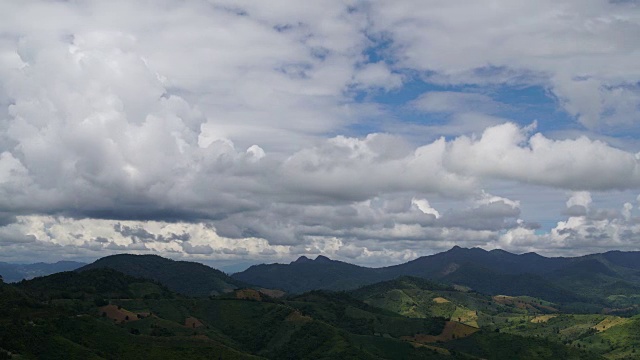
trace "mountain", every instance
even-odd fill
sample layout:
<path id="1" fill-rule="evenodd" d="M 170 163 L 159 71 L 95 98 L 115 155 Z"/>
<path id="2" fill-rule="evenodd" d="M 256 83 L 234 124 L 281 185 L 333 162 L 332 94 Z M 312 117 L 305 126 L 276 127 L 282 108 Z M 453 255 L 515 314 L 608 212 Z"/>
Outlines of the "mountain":
<path id="1" fill-rule="evenodd" d="M 564 258 L 547 258 L 533 253 L 517 255 L 500 250 L 487 251 L 478 248 L 466 249 L 457 246 L 448 251 L 430 256 L 425 256 L 403 264 L 382 268 L 367 268 L 329 259 L 325 257 L 318 257 L 315 261 L 302 257 L 289 264 L 254 265 L 245 271 L 231 275 L 236 279 L 262 286 L 281 289 L 289 292 L 298 293 L 315 289 L 340 290 L 350 290 L 361 286 L 402 276 L 412 276 L 439 280 L 443 282 L 468 286 L 479 291 L 494 293 L 503 291 L 511 285 L 516 274 L 541 274 L 561 268 L 568 261 Z M 543 278 L 531 277 L 539 287 L 548 286 Z"/>
<path id="2" fill-rule="evenodd" d="M 540 298 L 557 303 L 564 303 L 577 302 L 585 300 L 577 294 L 560 286 L 555 284 L 539 275 L 528 273 L 503 273 L 485 268 L 472 263 L 466 263 L 459 267 L 457 270 L 439 278 L 439 280 L 448 283 L 467 286 L 479 292 L 492 295 L 529 296 Z"/>
<path id="3" fill-rule="evenodd" d="M 467 263 L 471 263 L 477 266 L 500 273 L 518 274 L 522 273 L 541 274 L 561 268 L 568 263 L 568 258 L 547 258 L 534 253 L 528 253 L 520 255 L 510 253 L 503 250 L 494 250 L 488 251 L 478 248 L 463 248 L 455 246 L 451 249 L 441 253 L 421 257 L 403 264 L 387 267 L 386 271 L 394 272 L 404 275 L 410 275 L 431 278 L 437 278 L 445 275 L 457 266 Z"/>
<path id="4" fill-rule="evenodd" d="M 574 312 L 588 304 L 625 308 L 640 303 L 632 294 L 636 294 L 640 281 L 640 252 L 623 252 L 615 251 L 572 258 L 566 257 L 551 258 L 532 253 L 518 255 L 501 250 L 488 251 L 477 248 L 463 248 L 456 246 L 448 251 L 420 258 L 398 265 L 381 268 L 368 268 L 320 257 L 314 260 L 303 257 L 289 264 L 254 265 L 245 271 L 231 275 L 236 279 L 261 286 L 280 289 L 293 293 L 299 293 L 315 289 L 336 290 L 351 290 L 362 286 L 403 276 L 414 276 L 454 285 L 462 285 L 471 289 L 491 295 L 530 296 L 561 304 L 572 304 Z"/>
<path id="5" fill-rule="evenodd" d="M 71 271 L 86 265 L 85 263 L 70 261 L 60 261 L 55 263 L 42 263 L 42 262 L 30 264 L 13 264 L 4 262 L 0 262 L 0 274 L 5 282 L 16 282 L 25 279 L 29 279 L 40 276 L 44 276 L 65 271 Z"/>
<path id="6" fill-rule="evenodd" d="M 58 273 L 43 277 L 39 277 L 29 280 L 24 280 L 16 284 L 18 288 L 31 295 L 38 298 L 79 299 L 85 299 L 89 298 L 98 299 L 113 298 L 117 299 L 126 298 L 171 298 L 175 295 L 164 286 L 151 280 L 133 277 L 109 268 L 96 268 L 78 272 L 71 271 Z"/>
<path id="7" fill-rule="evenodd" d="M 480 327 L 495 326 L 495 317 L 511 314 L 515 317 L 520 316 L 526 311 L 543 314 L 558 312 L 547 301 L 543 305 L 540 300 L 524 297 L 490 296 L 475 292 L 462 291 L 450 286 L 433 282 L 420 278 L 404 276 L 393 280 L 366 286 L 349 292 L 350 295 L 370 305 L 382 308 L 411 318 L 442 317 L 455 320 L 462 323 L 476 328 Z"/>
<path id="8" fill-rule="evenodd" d="M 264 264 L 252 266 L 246 270 L 232 275 L 232 278 L 248 283 L 268 288 L 280 289 L 289 293 L 300 293 L 313 290 L 344 290 L 353 289 L 363 285 L 370 284 L 395 277 L 393 273 L 386 273 L 382 270 L 363 267 L 330 259 L 324 256 L 318 256 L 314 261 L 303 256 L 288 264 Z"/>
<path id="9" fill-rule="evenodd" d="M 131 276 L 155 280 L 175 292 L 189 296 L 204 297 L 229 292 L 235 289 L 249 286 L 246 284 L 233 278 L 218 270 L 196 262 L 176 261 L 154 255 L 143 255 L 122 254 L 104 257 L 76 270 L 80 272 L 100 268 L 110 268 Z"/>
<path id="10" fill-rule="evenodd" d="M 135 278 L 106 267 L 76 272 L 67 272 L 12 284 L 0 284 L 0 358 L 95 359 L 350 359 L 380 360 L 409 359 L 437 359 L 448 360 L 486 358 L 491 359 L 602 359 L 599 355 L 547 339 L 534 339 L 512 334 L 498 333 L 490 329 L 480 329 L 438 317 L 411 318 L 370 305 L 342 292 L 315 291 L 283 299 L 253 296 L 259 293 L 251 289 L 235 290 L 221 296 L 208 298 L 184 298 L 152 281 Z M 419 279 L 408 279 L 415 286 L 451 291 L 450 287 L 431 284 Z M 158 291 L 151 297 L 139 292 L 141 288 L 154 288 Z M 616 350 L 623 349 L 626 343 L 622 343 Z M 386 288 L 374 285 L 369 289 Z"/>

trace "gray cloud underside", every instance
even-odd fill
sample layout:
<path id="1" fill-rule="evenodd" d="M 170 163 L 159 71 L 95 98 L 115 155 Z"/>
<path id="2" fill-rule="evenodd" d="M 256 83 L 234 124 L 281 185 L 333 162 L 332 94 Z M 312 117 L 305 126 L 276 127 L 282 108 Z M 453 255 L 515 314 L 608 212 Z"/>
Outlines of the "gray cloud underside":
<path id="1" fill-rule="evenodd" d="M 223 236 L 264 238 L 274 245 L 291 245 L 291 252 L 315 251 L 314 238 L 333 237 L 345 240 L 335 251 L 348 258 L 361 256 L 381 242 L 397 241 L 395 249 L 416 247 L 402 241 L 432 240 L 436 249 L 456 241 L 516 248 L 535 248 L 537 241 L 571 248 L 580 236 L 607 244 L 629 244 L 637 232 L 633 208 L 606 213 L 577 203 L 564 210 L 569 219 L 564 227 L 542 239 L 521 217 L 521 206 L 508 199 L 482 202 L 484 187 L 498 181 L 570 191 L 638 191 L 640 187 L 640 154 L 608 135 L 620 130 L 637 131 L 640 92 L 639 9 L 632 4 L 595 1 L 555 2 L 526 1 L 508 2 L 497 8 L 455 1 L 428 3 L 407 1 L 299 3 L 287 1 L 179 2 L 167 1 L 151 6 L 129 1 L 77 2 L 3 2 L 0 9 L 0 208 L 1 237 L 14 246 L 26 246 L 36 239 L 25 234 L 18 216 L 50 215 L 75 218 L 206 223 Z M 525 128 L 495 115 L 504 105 L 486 95 L 442 91 L 421 94 L 407 104 L 418 112 L 449 114 L 449 123 L 416 129 L 425 139 L 405 136 L 405 123 L 389 118 L 389 132 L 347 137 L 349 127 L 389 116 L 383 105 L 356 99 L 358 93 L 381 94 L 399 88 L 412 76 L 443 85 L 534 85 L 544 87 L 557 101 L 558 108 L 574 117 L 579 132 L 568 137 L 538 133 L 534 124 Z M 88 248 L 143 251 L 154 243 L 166 244 L 165 250 L 204 255 L 221 253 L 240 256 L 273 248 L 246 248 L 239 244 L 213 246 L 193 240 L 196 235 L 185 232 L 157 232 L 116 222 L 106 227 L 132 243 L 85 240 Z M 413 200 L 450 199 L 458 208 L 420 209 Z M 366 52 L 381 43 L 386 61 L 371 60 Z"/>

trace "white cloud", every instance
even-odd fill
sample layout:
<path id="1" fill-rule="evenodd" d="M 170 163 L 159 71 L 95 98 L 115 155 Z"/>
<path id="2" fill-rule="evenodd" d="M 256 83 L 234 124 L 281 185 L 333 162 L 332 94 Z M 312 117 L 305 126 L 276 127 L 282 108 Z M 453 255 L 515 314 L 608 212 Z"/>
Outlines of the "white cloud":
<path id="1" fill-rule="evenodd" d="M 632 128 L 638 121 L 640 66 L 638 46 L 635 34 L 640 27 L 640 10 L 633 2 L 577 1 L 562 2 L 521 0 L 497 2 L 488 7 L 486 3 L 470 3 L 466 1 L 431 1 L 427 3 L 413 0 L 375 2 L 371 7 L 372 28 L 391 40 L 397 67 L 420 70 L 431 80 L 445 84 L 538 84 L 548 87 L 568 113 L 577 116 L 580 123 L 589 128 L 624 126 Z"/>
<path id="2" fill-rule="evenodd" d="M 365 88 L 369 87 L 376 88 L 381 88 L 387 90 L 398 89 L 402 84 L 402 76 L 399 74 L 395 74 L 391 72 L 387 65 L 381 62 L 376 63 L 372 63 L 362 66 L 355 74 L 354 79 L 356 86 Z"/>
<path id="3" fill-rule="evenodd" d="M 582 137 L 574 140 L 552 140 L 539 133 L 530 136 L 522 129 L 511 123 L 487 128 L 480 138 L 462 136 L 454 140 L 448 145 L 443 162 L 446 168 L 458 173 L 492 177 L 574 190 L 600 190 L 637 188 L 640 184 L 640 160 L 637 155 L 614 148 L 603 142 Z"/>
<path id="4" fill-rule="evenodd" d="M 569 198 L 566 203 L 568 209 L 574 206 L 581 206 L 588 209 L 588 208 L 592 202 L 592 198 L 590 193 L 586 191 L 580 191 L 576 192 L 573 192 L 570 198 Z"/>
<path id="5" fill-rule="evenodd" d="M 436 219 L 440 217 L 441 216 L 439 212 L 430 205 L 427 199 L 418 199 L 414 198 L 413 200 L 412 198 L 412 205 L 413 205 L 417 206 L 419 210 L 426 214 L 433 215 Z"/>
<path id="6" fill-rule="evenodd" d="M 457 244 L 534 249 L 548 243 L 559 249 L 570 249 L 600 233 L 601 246 L 632 246 L 636 217 L 631 197 L 621 209 L 594 209 L 591 199 L 603 191 L 640 189 L 640 155 L 622 149 L 634 140 L 619 140 L 606 134 L 610 129 L 633 128 L 638 119 L 638 8 L 625 3 L 516 1 L 490 6 L 457 1 L 420 3 L 409 1 L 356 2 L 331 0 L 319 3 L 234 1 L 165 2 L 161 5 L 120 0 L 105 2 L 5 2 L 0 5 L 0 198 L 0 230 L 5 246 L 22 254 L 96 257 L 103 251 L 136 251 L 228 260 L 250 257 L 278 260 L 297 254 L 323 253 L 364 262 L 401 260 Z M 487 86 L 544 86 L 563 108 L 589 129 L 589 137 L 536 133 L 496 115 L 509 106 Z M 520 196 L 483 188 L 498 183 L 521 189 L 523 185 L 574 191 L 564 214 L 570 216 L 545 237 L 530 229 L 522 214 L 527 205 Z M 414 99 L 423 81 L 436 85 L 473 85 L 426 92 Z M 386 102 L 407 97 L 411 92 L 396 114 Z M 446 118 L 442 123 L 430 123 L 432 116 Z"/>

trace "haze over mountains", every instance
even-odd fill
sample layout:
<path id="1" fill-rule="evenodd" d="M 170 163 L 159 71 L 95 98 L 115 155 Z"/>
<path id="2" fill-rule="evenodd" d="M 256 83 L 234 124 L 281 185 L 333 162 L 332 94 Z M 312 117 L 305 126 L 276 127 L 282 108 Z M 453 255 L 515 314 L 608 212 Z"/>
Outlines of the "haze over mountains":
<path id="1" fill-rule="evenodd" d="M 61 261 L 54 263 L 48 263 L 18 264 L 13 264 L 4 262 L 0 262 L 0 274 L 3 278 L 5 282 L 16 282 L 25 279 L 29 279 L 40 276 L 43 276 L 59 272 L 74 270 L 82 266 L 86 265 L 85 263 L 72 261 Z"/>

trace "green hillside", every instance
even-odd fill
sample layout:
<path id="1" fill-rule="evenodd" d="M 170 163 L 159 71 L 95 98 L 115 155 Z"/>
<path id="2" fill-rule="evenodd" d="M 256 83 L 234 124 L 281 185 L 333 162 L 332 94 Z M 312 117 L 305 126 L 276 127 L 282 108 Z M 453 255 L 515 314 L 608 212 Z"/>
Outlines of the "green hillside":
<path id="1" fill-rule="evenodd" d="M 109 268 L 132 276 L 155 280 L 175 292 L 189 296 L 205 296 L 216 295 L 230 291 L 234 289 L 247 286 L 246 284 L 233 278 L 218 270 L 199 263 L 183 261 L 176 261 L 154 255 L 140 255 L 123 254 L 105 257 L 78 269 L 79 272 L 99 268 Z"/>
<path id="2" fill-rule="evenodd" d="M 410 317 L 425 317 L 440 315 L 457 322 L 479 328 L 478 332 L 459 341 L 446 343 L 446 348 L 489 359 L 503 357 L 507 353 L 513 353 L 514 358 L 573 358 L 578 359 L 602 356 L 611 359 L 631 359 L 640 358 L 635 352 L 640 350 L 640 316 L 628 318 L 598 313 L 590 314 L 579 314 L 563 313 L 557 304 L 531 297 L 490 296 L 468 291 L 458 291 L 448 286 L 435 284 L 418 278 L 405 277 L 368 286 L 349 292 L 355 297 L 369 304 Z M 506 338 L 495 334 L 507 334 L 514 335 L 508 343 L 501 343 Z M 502 344 L 498 349 L 496 340 Z"/>
<path id="3" fill-rule="evenodd" d="M 155 281 L 132 277 L 110 269 L 96 269 L 75 273 L 63 273 L 22 282 L 16 285 L 0 284 L 0 356 L 25 359 L 259 359 L 475 359 L 491 352 L 492 347 L 516 346 L 525 354 L 542 354 L 541 359 L 552 359 L 559 354 L 590 359 L 592 355 L 547 339 L 540 339 L 530 344 L 517 335 L 497 333 L 489 329 L 478 329 L 434 316 L 410 317 L 367 304 L 346 293 L 316 291 L 281 299 L 274 299 L 253 289 L 236 290 L 217 297 L 201 298 L 186 298 L 172 292 Z M 405 278 L 395 281 L 406 287 L 469 296 L 471 302 L 487 300 L 478 294 L 465 293 L 420 279 Z M 393 290 L 392 284 L 375 284 L 367 290 L 370 294 Z M 504 351 L 492 358 L 510 359 Z"/>

